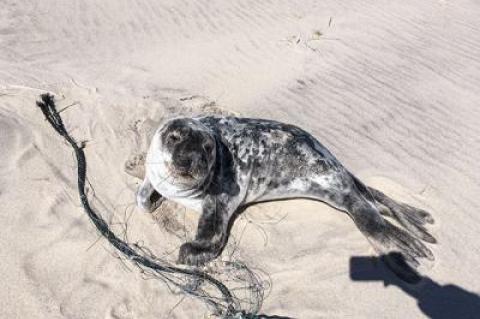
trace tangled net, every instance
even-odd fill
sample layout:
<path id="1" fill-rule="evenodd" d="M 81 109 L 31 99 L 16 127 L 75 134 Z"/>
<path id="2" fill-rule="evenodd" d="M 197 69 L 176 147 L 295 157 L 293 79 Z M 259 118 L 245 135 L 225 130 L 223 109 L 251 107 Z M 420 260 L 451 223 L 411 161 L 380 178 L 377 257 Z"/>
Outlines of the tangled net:
<path id="1" fill-rule="evenodd" d="M 262 279 L 241 262 L 226 262 L 221 271 L 215 274 L 220 277 L 228 272 L 229 276 L 225 281 L 234 286 L 228 288 L 223 282 L 212 275 L 198 268 L 181 268 L 157 257 L 148 249 L 137 244 L 130 244 L 112 232 L 107 223 L 90 205 L 86 192 L 86 177 L 87 167 L 85 154 L 83 149 L 86 145 L 82 143 L 78 144 L 67 131 L 60 115 L 56 108 L 53 95 L 47 93 L 40 96 L 41 100 L 36 103 L 43 113 L 46 119 L 56 131 L 60 135 L 69 143 L 74 150 L 77 162 L 78 178 L 78 190 L 81 202 L 85 211 L 101 235 L 130 262 L 140 269 L 141 273 L 150 278 L 155 278 L 163 281 L 172 292 L 176 293 L 180 292 L 199 299 L 206 303 L 212 310 L 213 315 L 226 319 L 289 318 L 285 317 L 258 314 L 264 298 L 265 284 Z M 237 291 L 247 292 L 241 298 Z"/>

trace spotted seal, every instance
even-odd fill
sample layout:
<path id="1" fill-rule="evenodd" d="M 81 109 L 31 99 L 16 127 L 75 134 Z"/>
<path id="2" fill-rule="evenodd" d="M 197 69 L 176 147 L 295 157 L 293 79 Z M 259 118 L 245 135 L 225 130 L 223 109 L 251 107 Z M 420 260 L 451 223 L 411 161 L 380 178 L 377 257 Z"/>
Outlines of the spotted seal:
<path id="1" fill-rule="evenodd" d="M 411 266 L 417 267 L 420 259 L 434 260 L 433 252 L 422 242 L 435 243 L 435 238 L 427 232 L 425 225 L 434 221 L 428 212 L 395 201 L 377 190 L 367 186 L 351 173 L 314 137 L 299 127 L 270 120 L 245 118 L 208 116 L 192 118 L 177 118 L 164 122 L 154 135 L 146 157 L 146 176 L 137 193 L 137 204 L 144 209 L 152 209 L 161 197 L 168 198 L 201 213 L 196 236 L 192 242 L 184 243 L 180 248 L 178 262 L 191 265 L 201 265 L 219 256 L 227 241 L 229 227 L 234 215 L 249 204 L 280 199 L 305 198 L 319 200 L 347 213 L 379 254 L 386 255 L 392 252 L 400 252 Z M 393 260 L 390 267 L 400 273 L 402 265 Z M 397 225 L 387 220 L 385 216 L 393 218 Z"/>

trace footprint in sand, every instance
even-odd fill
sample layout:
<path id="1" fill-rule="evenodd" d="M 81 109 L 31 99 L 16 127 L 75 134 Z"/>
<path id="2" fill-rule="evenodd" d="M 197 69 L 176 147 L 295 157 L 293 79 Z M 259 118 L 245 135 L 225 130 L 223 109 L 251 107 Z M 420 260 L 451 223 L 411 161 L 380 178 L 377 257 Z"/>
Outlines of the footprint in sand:
<path id="1" fill-rule="evenodd" d="M 133 312 L 130 306 L 129 307 L 129 302 L 124 300 L 124 301 L 111 306 L 107 313 L 105 317 L 105 319 L 133 319 L 138 317 L 133 313 Z"/>
<path id="2" fill-rule="evenodd" d="M 138 153 L 136 154 L 132 154 L 130 158 L 125 162 L 124 167 L 125 173 L 133 177 L 143 180 L 143 179 L 145 175 L 145 160 L 146 154 L 144 153 Z"/>

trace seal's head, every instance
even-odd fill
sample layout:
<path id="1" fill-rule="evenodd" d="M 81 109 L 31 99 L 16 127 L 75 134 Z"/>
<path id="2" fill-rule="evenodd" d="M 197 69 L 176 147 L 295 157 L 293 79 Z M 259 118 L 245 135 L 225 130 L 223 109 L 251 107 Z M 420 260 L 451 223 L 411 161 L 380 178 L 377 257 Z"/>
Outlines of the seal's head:
<path id="1" fill-rule="evenodd" d="M 216 154 L 216 145 L 214 136 L 208 129 L 197 120 L 190 118 L 177 118 L 168 121 L 157 130 L 153 138 L 147 155 L 146 164 L 146 171 L 147 175 L 154 187 L 165 192 L 162 186 L 168 185 L 177 189 L 192 189 L 201 184 L 210 176 L 210 172 L 215 162 Z"/>

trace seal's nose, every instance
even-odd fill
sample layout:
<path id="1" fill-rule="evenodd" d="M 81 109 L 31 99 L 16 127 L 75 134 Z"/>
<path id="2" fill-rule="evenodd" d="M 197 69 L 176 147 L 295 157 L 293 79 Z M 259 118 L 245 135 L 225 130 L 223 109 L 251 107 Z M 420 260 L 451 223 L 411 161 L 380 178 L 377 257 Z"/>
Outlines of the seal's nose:
<path id="1" fill-rule="evenodd" d="M 176 164 L 178 168 L 184 171 L 188 171 L 190 168 L 192 164 L 192 159 L 189 157 L 182 157 L 177 160 Z"/>

